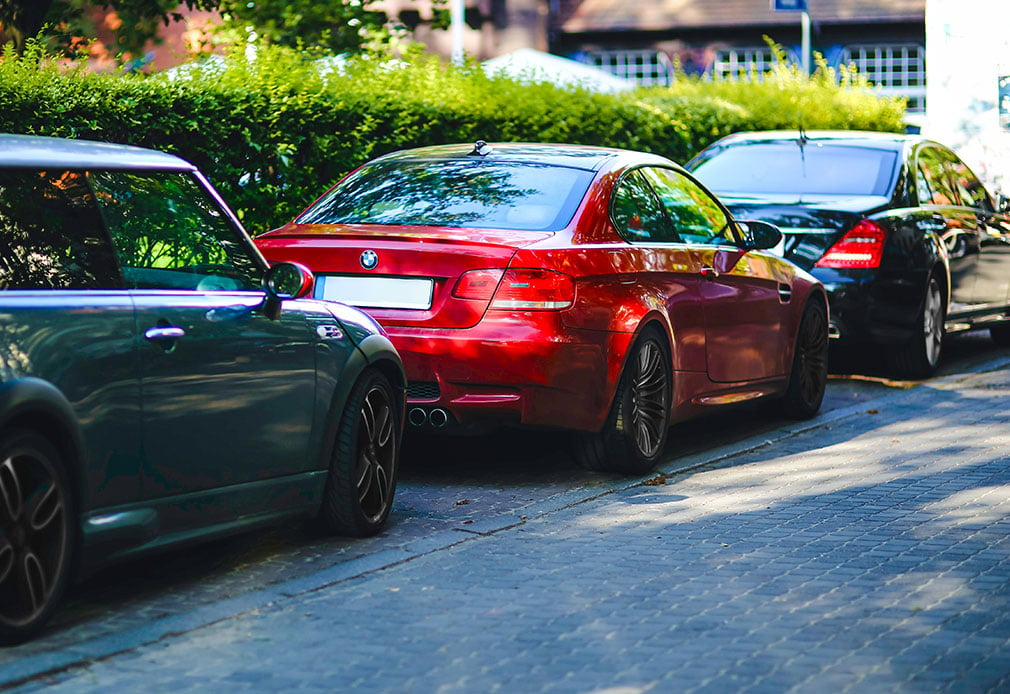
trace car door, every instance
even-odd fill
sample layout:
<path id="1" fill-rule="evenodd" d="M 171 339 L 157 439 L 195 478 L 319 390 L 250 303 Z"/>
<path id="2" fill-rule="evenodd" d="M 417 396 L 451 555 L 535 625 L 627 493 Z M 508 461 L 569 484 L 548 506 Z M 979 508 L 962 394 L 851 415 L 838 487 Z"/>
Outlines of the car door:
<path id="1" fill-rule="evenodd" d="M 991 198 L 982 183 L 967 166 L 953 152 L 943 149 L 943 153 L 949 176 L 962 207 L 967 209 L 977 222 L 979 249 L 973 286 L 973 305 L 979 309 L 1005 306 L 1010 288 L 1010 218 L 997 212 Z"/>
<path id="2" fill-rule="evenodd" d="M 258 288 L 265 264 L 195 174 L 183 171 L 146 172 L 104 171 L 91 176 L 136 307 L 141 340 L 140 351 L 145 477 L 144 498 L 158 498 L 226 487 L 252 489 L 249 485 L 303 471 L 318 461 L 309 459 L 308 449 L 315 413 L 315 327 L 310 314 L 287 301 L 278 321 L 267 318 L 261 308 L 265 294 Z M 242 512 L 238 500 L 219 495 L 229 514 Z M 201 504 L 194 500 L 192 511 L 198 514 Z"/>
<path id="3" fill-rule="evenodd" d="M 975 289 L 980 250 L 978 222 L 972 209 L 961 205 L 959 197 L 949 177 L 947 158 L 941 148 L 931 145 L 920 148 L 916 155 L 916 191 L 919 204 L 930 216 L 918 221 L 920 228 L 937 232 L 946 246 L 950 271 L 950 312 L 955 313 L 973 310 L 976 304 Z"/>
<path id="4" fill-rule="evenodd" d="M 657 193 L 670 220 L 678 240 L 692 249 L 694 268 L 702 280 L 696 284 L 705 320 L 706 361 L 709 378 L 717 382 L 737 382 L 757 380 L 784 374 L 788 370 L 789 338 L 784 334 L 791 291 L 788 274 L 781 269 L 785 262 L 766 253 L 748 253 L 738 247 L 731 218 L 722 206 L 694 180 L 673 168 L 648 167 L 642 171 Z"/>
<path id="5" fill-rule="evenodd" d="M 134 311 L 130 295 L 123 289 L 114 254 L 83 172 L 59 169 L 43 170 L 20 168 L 0 170 L 0 398 L 7 406 L 25 408 L 50 407 L 53 400 L 66 399 L 82 435 L 83 453 L 79 492 L 82 511 L 125 503 L 136 497 L 140 478 L 140 399 Z M 56 387 L 59 396 L 38 387 L 40 381 Z"/>

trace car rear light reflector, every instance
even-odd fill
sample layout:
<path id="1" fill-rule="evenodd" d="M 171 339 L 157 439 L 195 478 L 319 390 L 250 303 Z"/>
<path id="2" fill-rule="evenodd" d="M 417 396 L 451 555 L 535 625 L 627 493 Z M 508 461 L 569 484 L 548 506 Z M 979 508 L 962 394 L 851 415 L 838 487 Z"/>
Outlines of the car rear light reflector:
<path id="1" fill-rule="evenodd" d="M 510 269 L 505 272 L 490 307 L 499 310 L 559 310 L 567 308 L 573 304 L 575 296 L 575 282 L 573 277 L 559 272 L 536 269 Z"/>
<path id="2" fill-rule="evenodd" d="M 456 298 L 488 301 L 492 298 L 504 272 L 504 269 L 480 269 L 468 271 L 462 274 L 453 289 L 452 296 Z"/>
<path id="3" fill-rule="evenodd" d="M 815 264 L 818 267 L 845 269 L 874 268 L 879 267 L 882 255 L 886 234 L 883 228 L 871 221 L 863 219 L 859 222 L 828 250 Z"/>

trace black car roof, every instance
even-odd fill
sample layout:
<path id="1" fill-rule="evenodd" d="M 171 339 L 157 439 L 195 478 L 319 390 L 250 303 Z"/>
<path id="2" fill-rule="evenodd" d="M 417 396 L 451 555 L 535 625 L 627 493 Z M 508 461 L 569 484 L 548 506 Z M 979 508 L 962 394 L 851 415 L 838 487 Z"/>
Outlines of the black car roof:
<path id="1" fill-rule="evenodd" d="M 898 151 L 909 145 L 928 141 L 920 135 L 866 131 L 815 130 L 802 132 L 809 142 L 829 142 L 845 145 L 874 148 Z M 775 131 L 759 131 L 734 133 L 719 140 L 715 144 L 721 146 L 783 141 L 797 141 L 801 136 L 801 130 L 777 130 Z"/>
<path id="2" fill-rule="evenodd" d="M 654 155 L 627 150 L 583 145 L 524 143 L 488 143 L 489 151 L 484 155 L 475 154 L 475 144 L 456 144 L 431 146 L 399 151 L 386 155 L 375 160 L 383 162 L 402 161 L 446 161 L 470 157 L 490 161 L 520 162 L 598 171 L 606 163 L 633 158 L 645 162 L 669 164 L 669 160 Z"/>
<path id="3" fill-rule="evenodd" d="M 0 134 L 0 167 L 34 168 L 105 169 L 144 169 L 194 171 L 195 167 L 179 157 L 153 150 L 132 146 L 84 140 L 77 140 L 39 136 L 8 134 Z"/>

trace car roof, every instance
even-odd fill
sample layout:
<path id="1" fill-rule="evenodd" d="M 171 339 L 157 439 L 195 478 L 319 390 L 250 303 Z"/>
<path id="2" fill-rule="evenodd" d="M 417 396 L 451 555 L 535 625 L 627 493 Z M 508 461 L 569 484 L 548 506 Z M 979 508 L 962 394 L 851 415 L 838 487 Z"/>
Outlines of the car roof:
<path id="1" fill-rule="evenodd" d="M 844 145 L 893 150 L 899 150 L 907 145 L 928 141 L 920 135 L 867 131 L 812 130 L 802 132 L 809 142 L 830 142 Z M 757 131 L 733 133 L 721 139 L 716 144 L 721 146 L 735 144 L 749 144 L 789 140 L 797 141 L 801 135 L 801 130 L 775 130 L 771 131 Z"/>
<path id="2" fill-rule="evenodd" d="M 447 161 L 466 158 L 481 159 L 488 161 L 519 162 L 576 168 L 595 171 L 612 162 L 631 159 L 669 164 L 669 160 L 650 154 L 621 149 L 582 145 L 531 143 L 486 143 L 490 149 L 486 155 L 475 154 L 477 143 L 440 145 L 397 151 L 379 158 L 375 161 L 387 162 L 400 161 Z"/>
<path id="3" fill-rule="evenodd" d="M 110 169 L 196 170 L 193 165 L 178 157 L 158 151 L 132 146 L 102 142 L 30 135 L 0 134 L 0 167 L 51 168 L 87 169 L 91 168 Z"/>

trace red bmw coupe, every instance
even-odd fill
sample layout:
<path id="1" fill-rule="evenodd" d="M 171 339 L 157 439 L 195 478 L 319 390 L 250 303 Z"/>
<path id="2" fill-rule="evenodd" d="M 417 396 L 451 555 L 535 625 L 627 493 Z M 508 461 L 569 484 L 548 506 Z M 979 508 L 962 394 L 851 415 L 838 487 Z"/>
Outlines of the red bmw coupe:
<path id="1" fill-rule="evenodd" d="M 397 152 L 369 162 L 345 177 L 288 225 L 258 237 L 256 243 L 269 260 L 302 262 L 316 273 L 315 296 L 364 308 L 385 328 L 402 357 L 408 376 L 408 420 L 411 427 L 447 431 L 490 423 L 559 428 L 577 431 L 576 459 L 586 468 L 634 474 L 650 471 L 662 455 L 669 425 L 714 407 L 765 396 L 778 398 L 787 417 L 810 418 L 819 410 L 827 378 L 827 302 L 820 282 L 779 255 L 783 235 L 769 223 L 735 221 L 724 206 L 679 165 L 658 156 L 622 150 L 566 145 L 478 143 L 474 145 L 448 145 Z"/>

